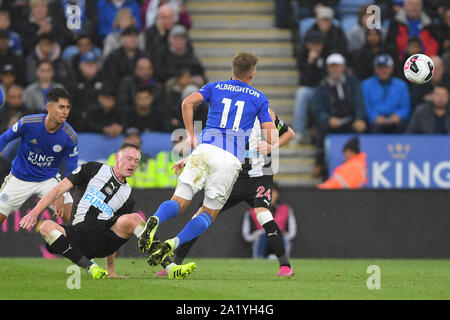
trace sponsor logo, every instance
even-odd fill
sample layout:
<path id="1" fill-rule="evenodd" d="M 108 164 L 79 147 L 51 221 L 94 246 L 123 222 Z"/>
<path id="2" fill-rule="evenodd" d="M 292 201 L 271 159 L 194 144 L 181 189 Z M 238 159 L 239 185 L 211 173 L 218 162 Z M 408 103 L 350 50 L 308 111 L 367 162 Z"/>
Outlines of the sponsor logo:
<path id="1" fill-rule="evenodd" d="M 402 160 L 406 159 L 411 149 L 411 145 L 409 144 L 404 144 L 398 143 L 396 144 L 388 144 L 387 146 L 389 153 L 393 159 L 397 160 L 401 159 Z"/>
<path id="2" fill-rule="evenodd" d="M 17 132 L 18 130 L 18 122 L 17 122 L 13 125 L 12 130 L 13 132 Z"/>
<path id="3" fill-rule="evenodd" d="M 113 208 L 106 203 L 104 201 L 106 197 L 105 195 L 94 187 L 91 186 L 86 193 L 83 198 L 83 200 L 87 201 L 94 207 L 98 209 L 108 218 L 112 217 L 114 213 L 114 212 Z"/>
<path id="4" fill-rule="evenodd" d="M 49 167 L 51 166 L 53 161 L 54 161 L 54 157 L 52 156 L 48 156 L 37 153 L 30 151 L 29 150 L 29 154 L 27 160 L 32 164 L 39 167 Z"/>
<path id="5" fill-rule="evenodd" d="M 29 141 L 31 142 L 29 143 L 33 144 L 37 144 L 37 140 L 35 139 L 33 139 Z"/>

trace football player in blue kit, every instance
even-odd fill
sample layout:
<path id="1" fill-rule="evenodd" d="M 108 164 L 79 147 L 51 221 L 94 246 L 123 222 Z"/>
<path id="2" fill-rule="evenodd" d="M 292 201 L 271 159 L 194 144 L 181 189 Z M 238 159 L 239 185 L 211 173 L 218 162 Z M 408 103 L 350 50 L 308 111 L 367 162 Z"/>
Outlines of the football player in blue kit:
<path id="1" fill-rule="evenodd" d="M 194 150 L 190 156 L 183 171 L 178 178 L 178 185 L 171 199 L 162 203 L 154 215 L 149 218 L 144 232 L 140 239 L 142 251 L 149 253 L 148 264 L 154 266 L 159 264 L 169 256 L 173 255 L 173 250 L 182 244 L 199 236 L 208 229 L 226 202 L 242 167 L 245 156 L 245 148 L 257 117 L 266 135 L 266 141 L 273 146 L 278 144 L 278 132 L 269 113 L 269 103 L 264 94 L 251 87 L 251 82 L 255 75 L 258 57 L 250 53 L 239 53 L 233 58 L 232 67 L 232 80 L 209 83 L 198 91 L 185 98 L 182 104 L 183 119 L 187 133 L 187 141 Z M 176 216 L 185 210 L 196 193 L 202 189 L 206 190 L 202 207 L 177 236 L 164 242 L 154 252 L 149 252 L 155 234 L 159 225 L 167 220 Z M 196 148 L 193 120 L 193 111 L 195 107 L 208 101 L 210 105 L 206 126 L 201 135 L 201 144 Z M 273 219 L 270 212 L 260 217 L 263 224 Z M 175 264 L 164 265 L 169 275 Z M 170 278 L 177 278 L 175 274 Z"/>
<path id="2" fill-rule="evenodd" d="M 47 114 L 36 114 L 23 117 L 0 136 L 0 152 L 4 149 L 9 142 L 17 138 L 22 138 L 16 158 L 13 160 L 10 174 L 5 179 L 0 190 L 0 225 L 12 211 L 18 210 L 27 199 L 33 195 L 42 197 L 58 184 L 59 180 L 57 176 L 60 165 L 64 158 L 66 162 L 66 175 L 70 174 L 78 165 L 78 152 L 77 148 L 78 138 L 76 133 L 66 121 L 70 110 L 70 102 L 71 98 L 68 92 L 61 88 L 54 88 L 47 93 Z M 69 222 L 70 218 L 73 200 L 69 192 L 57 199 L 54 204 L 55 214 L 62 217 L 65 222 Z"/>

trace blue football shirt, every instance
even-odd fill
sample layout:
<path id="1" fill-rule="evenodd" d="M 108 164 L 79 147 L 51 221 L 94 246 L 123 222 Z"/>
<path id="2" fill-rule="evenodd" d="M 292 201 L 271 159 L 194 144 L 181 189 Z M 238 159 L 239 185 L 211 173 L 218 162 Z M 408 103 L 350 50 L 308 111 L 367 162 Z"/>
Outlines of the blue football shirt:
<path id="1" fill-rule="evenodd" d="M 74 130 L 65 122 L 56 132 L 52 133 L 48 132 L 44 124 L 47 114 L 37 114 L 28 116 L 22 118 L 5 132 L 0 137 L 0 151 L 4 149 L 9 142 L 17 138 L 21 137 L 21 141 L 17 155 L 13 161 L 11 171 L 14 176 L 21 180 L 27 181 L 38 182 L 44 181 L 56 176 L 62 160 L 66 158 L 66 171 L 67 175 L 77 168 L 78 162 L 78 152 L 77 148 L 78 138 Z"/>
<path id="2" fill-rule="evenodd" d="M 209 111 L 205 129 L 202 132 L 201 139 L 201 143 L 206 143 L 214 145 L 232 153 L 242 162 L 245 155 L 245 147 L 257 116 L 261 123 L 272 121 L 269 111 L 269 103 L 267 98 L 259 91 L 244 82 L 237 80 L 229 80 L 227 81 L 211 82 L 202 87 L 198 92 L 204 97 L 204 101 L 209 103 Z"/>

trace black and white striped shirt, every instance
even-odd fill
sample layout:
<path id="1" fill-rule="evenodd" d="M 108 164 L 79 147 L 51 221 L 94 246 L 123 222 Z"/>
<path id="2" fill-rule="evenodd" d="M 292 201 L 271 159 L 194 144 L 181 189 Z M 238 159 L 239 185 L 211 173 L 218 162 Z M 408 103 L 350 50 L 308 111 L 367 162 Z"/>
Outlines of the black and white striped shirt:
<path id="1" fill-rule="evenodd" d="M 96 162 L 88 162 L 75 169 L 67 178 L 71 181 L 74 186 L 80 187 L 83 193 L 77 206 L 76 212 L 72 224 L 74 225 L 82 221 L 91 222 L 98 220 L 108 220 L 124 214 L 131 213 L 134 208 L 134 201 L 131 196 L 131 187 L 126 183 L 121 183 L 115 175 L 111 166 Z"/>
<path id="2" fill-rule="evenodd" d="M 240 176 L 249 177 L 249 178 L 260 177 L 264 175 L 272 175 L 274 174 L 272 169 L 271 154 L 265 155 L 257 153 L 257 147 L 258 143 L 262 140 L 262 131 L 260 123 L 258 119 L 256 118 L 252 132 L 249 138 L 246 148 L 246 156 L 240 172 Z M 280 136 L 287 132 L 289 127 L 280 120 L 277 115 L 274 122 Z"/>

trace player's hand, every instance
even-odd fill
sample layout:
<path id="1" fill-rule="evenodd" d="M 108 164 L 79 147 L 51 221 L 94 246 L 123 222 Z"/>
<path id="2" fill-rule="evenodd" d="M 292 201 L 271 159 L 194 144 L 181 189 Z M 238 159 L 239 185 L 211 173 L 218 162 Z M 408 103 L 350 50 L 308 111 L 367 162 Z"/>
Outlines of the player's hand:
<path id="1" fill-rule="evenodd" d="M 28 229 L 31 228 L 35 226 L 37 222 L 37 217 L 38 215 L 33 212 L 33 210 L 23 217 L 19 223 L 19 226 L 24 229 Z"/>
<path id="2" fill-rule="evenodd" d="M 269 154 L 272 150 L 272 146 L 265 141 L 259 141 L 257 147 L 257 149 L 258 153 L 263 154 Z"/>
<path id="3" fill-rule="evenodd" d="M 172 167 L 172 169 L 174 169 L 175 174 L 178 175 L 180 174 L 182 170 L 185 166 L 187 161 L 187 157 L 176 162 Z"/>
<path id="4" fill-rule="evenodd" d="M 198 139 L 194 136 L 193 138 L 189 137 L 188 136 L 185 142 L 186 144 L 190 146 L 191 149 L 195 149 L 196 146 L 198 142 Z"/>
<path id="5" fill-rule="evenodd" d="M 54 205 L 54 215 L 58 217 L 58 216 L 62 218 L 64 217 L 64 197 L 62 196 L 60 196 L 55 200 Z"/>

